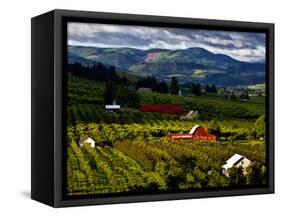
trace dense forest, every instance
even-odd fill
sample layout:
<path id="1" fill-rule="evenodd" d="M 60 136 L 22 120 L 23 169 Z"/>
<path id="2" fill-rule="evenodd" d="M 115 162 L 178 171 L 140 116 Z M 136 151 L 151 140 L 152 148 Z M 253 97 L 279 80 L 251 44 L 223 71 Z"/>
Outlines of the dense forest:
<path id="1" fill-rule="evenodd" d="M 76 76 L 91 79 L 98 81 L 122 81 L 122 80 L 116 73 L 115 67 L 113 66 L 107 66 L 101 63 L 94 64 L 90 66 L 86 66 L 81 63 L 75 63 L 71 64 L 68 64 L 68 72 L 73 75 Z"/>

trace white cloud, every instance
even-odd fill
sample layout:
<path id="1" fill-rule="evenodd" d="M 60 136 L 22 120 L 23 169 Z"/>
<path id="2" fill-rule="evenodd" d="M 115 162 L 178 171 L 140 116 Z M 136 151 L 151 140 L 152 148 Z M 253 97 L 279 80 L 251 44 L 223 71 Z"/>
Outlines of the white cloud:
<path id="1" fill-rule="evenodd" d="M 236 59 L 244 61 L 263 61 L 265 58 L 265 38 L 263 34 L 253 33 L 232 32 L 208 30 L 182 29 L 155 27 L 132 26 L 124 25 L 98 24 L 88 23 L 68 23 L 68 44 L 71 45 L 92 46 L 101 47 L 129 47 L 141 49 L 161 48 L 164 49 L 184 49 L 192 47 L 201 47 L 215 53 L 219 53 L 228 55 Z"/>

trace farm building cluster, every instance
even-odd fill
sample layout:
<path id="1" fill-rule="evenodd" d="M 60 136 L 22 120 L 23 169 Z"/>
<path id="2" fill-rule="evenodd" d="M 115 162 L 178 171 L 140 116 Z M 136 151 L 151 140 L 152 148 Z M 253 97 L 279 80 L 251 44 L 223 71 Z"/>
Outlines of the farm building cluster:
<path id="1" fill-rule="evenodd" d="M 181 105 L 142 105 L 138 111 L 146 113 L 146 112 L 155 113 L 165 114 L 177 116 L 181 120 L 192 120 L 198 115 L 198 111 L 193 111 L 191 110 L 186 112 Z M 183 140 L 206 141 L 217 141 L 218 137 L 215 135 L 211 134 L 203 127 L 199 125 L 195 125 L 188 133 L 168 133 L 167 138 L 171 141 Z M 222 167 L 222 174 L 229 178 L 229 169 L 234 167 L 236 168 L 241 167 L 244 175 L 247 175 L 247 168 L 251 165 L 251 161 L 244 156 L 236 153 L 228 159 Z M 118 112 L 121 108 L 121 106 L 114 103 L 113 105 L 105 105 L 106 112 Z M 89 143 L 94 149 L 95 145 L 95 141 L 89 137 L 85 137 L 84 139 L 79 141 L 79 146 L 82 147 L 85 143 Z M 149 88 L 140 88 L 137 92 L 142 92 L 149 93 L 153 91 Z M 105 147 L 112 146 L 112 144 L 101 144 L 98 146 Z"/>

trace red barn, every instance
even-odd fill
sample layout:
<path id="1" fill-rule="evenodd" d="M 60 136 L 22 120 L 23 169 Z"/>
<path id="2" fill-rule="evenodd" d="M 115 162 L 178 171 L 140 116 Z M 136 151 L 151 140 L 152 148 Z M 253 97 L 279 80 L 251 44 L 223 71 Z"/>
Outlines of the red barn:
<path id="1" fill-rule="evenodd" d="M 142 111 L 140 112 L 153 112 L 157 113 L 172 114 L 177 115 L 182 113 L 183 111 L 183 107 L 180 105 L 142 105 L 140 110 Z"/>
<path id="2" fill-rule="evenodd" d="M 200 140 L 215 141 L 217 140 L 217 136 L 210 134 L 202 127 L 199 125 L 195 125 L 190 131 L 188 134 L 178 133 L 180 134 L 171 134 L 168 136 L 172 141 L 179 140 Z"/>

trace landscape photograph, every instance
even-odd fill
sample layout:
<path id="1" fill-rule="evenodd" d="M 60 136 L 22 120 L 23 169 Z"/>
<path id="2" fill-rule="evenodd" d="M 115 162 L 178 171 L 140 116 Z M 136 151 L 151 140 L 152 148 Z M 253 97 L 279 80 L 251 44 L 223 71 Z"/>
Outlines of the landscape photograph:
<path id="1" fill-rule="evenodd" d="M 66 96 L 67 123 L 66 136 L 66 191 L 67 196 L 86 195 L 94 196 L 129 194 L 152 194 L 174 192 L 205 191 L 217 189 L 238 189 L 264 187 L 268 182 L 267 172 L 266 103 L 267 99 L 266 86 L 266 33 L 145 26 L 119 25 L 95 23 L 67 22 L 67 65 L 65 73 L 67 74 Z"/>

